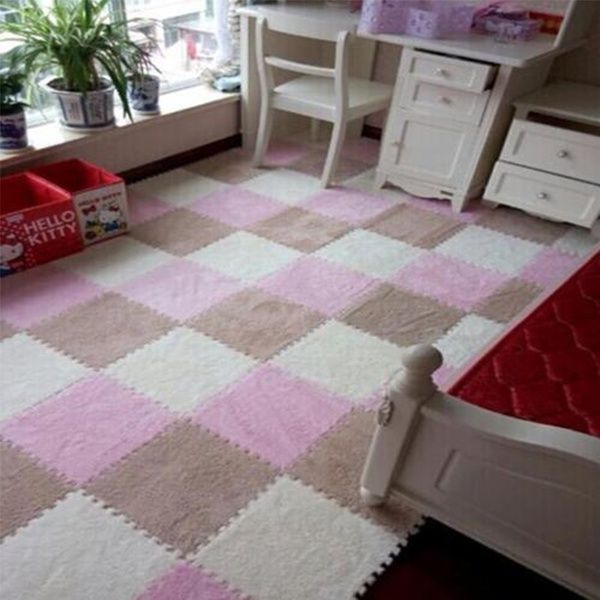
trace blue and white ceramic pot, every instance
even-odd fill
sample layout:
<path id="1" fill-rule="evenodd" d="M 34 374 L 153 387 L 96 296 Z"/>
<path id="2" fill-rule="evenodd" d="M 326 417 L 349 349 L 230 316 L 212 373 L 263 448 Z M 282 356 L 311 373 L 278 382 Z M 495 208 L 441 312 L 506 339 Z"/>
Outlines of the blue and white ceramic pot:
<path id="1" fill-rule="evenodd" d="M 57 98 L 59 106 L 59 117 L 62 125 L 70 129 L 89 132 L 108 128 L 114 126 L 115 122 L 114 111 L 114 88 L 110 81 L 102 79 L 102 89 L 82 93 L 61 89 L 62 80 L 58 78 L 51 78 L 42 83 L 42 87 Z"/>
<path id="2" fill-rule="evenodd" d="M 24 109 L 20 107 L 16 107 L 8 112 L 0 115 L 0 150 L 4 152 L 16 152 L 28 148 L 28 142 L 25 115 Z"/>
<path id="3" fill-rule="evenodd" d="M 160 80 L 156 75 L 145 75 L 140 78 L 130 78 L 128 82 L 128 94 L 130 105 L 133 111 L 140 114 L 156 114 L 160 113 L 159 104 Z"/>

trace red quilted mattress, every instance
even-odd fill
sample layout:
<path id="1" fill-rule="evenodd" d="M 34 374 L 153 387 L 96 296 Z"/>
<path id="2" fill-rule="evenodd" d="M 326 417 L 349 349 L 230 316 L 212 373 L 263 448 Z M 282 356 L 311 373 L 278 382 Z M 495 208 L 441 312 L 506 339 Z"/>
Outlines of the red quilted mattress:
<path id="1" fill-rule="evenodd" d="M 466 401 L 493 411 L 532 421 L 563 427 L 600 437 L 600 250 L 530 314 L 513 328 L 450 388 L 449 393 Z"/>

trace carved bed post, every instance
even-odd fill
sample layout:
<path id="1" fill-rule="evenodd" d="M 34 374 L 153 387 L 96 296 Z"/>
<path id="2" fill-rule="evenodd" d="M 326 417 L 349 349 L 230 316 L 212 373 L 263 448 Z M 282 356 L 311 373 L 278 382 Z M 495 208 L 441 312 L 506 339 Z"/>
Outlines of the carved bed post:
<path id="1" fill-rule="evenodd" d="M 413 429 L 418 422 L 420 407 L 438 391 L 432 379 L 432 373 L 442 365 L 442 354 L 431 345 L 420 345 L 411 349 L 402 360 L 404 371 L 392 384 L 378 412 L 377 420 L 378 426 L 371 443 L 361 479 L 361 497 L 368 506 L 375 506 L 384 503 L 395 474 L 411 441 Z"/>

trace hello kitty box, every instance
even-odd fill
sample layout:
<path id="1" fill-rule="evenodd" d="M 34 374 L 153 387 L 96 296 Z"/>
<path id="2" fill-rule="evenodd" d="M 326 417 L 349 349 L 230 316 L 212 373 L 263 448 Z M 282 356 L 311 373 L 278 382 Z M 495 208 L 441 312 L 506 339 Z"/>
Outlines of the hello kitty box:
<path id="1" fill-rule="evenodd" d="M 80 251 L 84 248 L 77 216 L 70 193 L 30 173 L 24 173 L 0 178 L 0 276 L 6 276 Z"/>
<path id="2" fill-rule="evenodd" d="M 71 159 L 31 170 L 37 175 L 63 189 L 71 195 L 78 216 L 79 224 L 84 243 L 89 245 L 128 231 L 128 215 L 126 189 L 123 179 L 96 166 L 78 159 Z"/>

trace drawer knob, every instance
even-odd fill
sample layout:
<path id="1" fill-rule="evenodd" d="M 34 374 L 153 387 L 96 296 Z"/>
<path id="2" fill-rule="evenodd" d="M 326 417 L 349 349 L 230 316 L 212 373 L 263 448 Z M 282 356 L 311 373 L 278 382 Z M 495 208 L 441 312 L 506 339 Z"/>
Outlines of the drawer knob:
<path id="1" fill-rule="evenodd" d="M 446 104 L 451 104 L 451 100 L 450 98 L 445 96 L 441 96 L 440 98 L 440 102 Z"/>
<path id="2" fill-rule="evenodd" d="M 435 74 L 441 77 L 445 77 L 447 76 L 447 72 L 445 69 L 441 68 L 437 68 L 435 71 Z"/>
<path id="3" fill-rule="evenodd" d="M 568 152 L 565 150 L 559 150 L 557 153 L 557 157 L 561 158 L 565 158 L 568 156 Z"/>
<path id="4" fill-rule="evenodd" d="M 541 200 L 548 199 L 548 195 L 547 193 L 542 191 L 537 194 L 538 199 L 543 199 Z"/>

